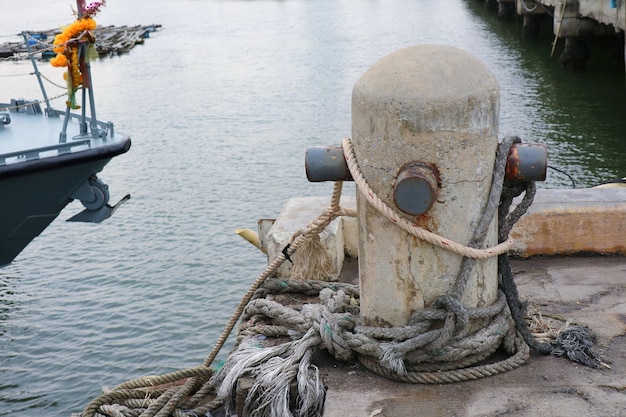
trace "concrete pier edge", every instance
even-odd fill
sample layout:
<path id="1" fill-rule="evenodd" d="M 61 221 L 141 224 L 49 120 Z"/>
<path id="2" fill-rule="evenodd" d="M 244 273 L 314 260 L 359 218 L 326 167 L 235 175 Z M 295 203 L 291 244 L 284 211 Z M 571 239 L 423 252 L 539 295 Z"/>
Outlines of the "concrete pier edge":
<path id="1" fill-rule="evenodd" d="M 323 417 L 357 416 L 376 417 L 451 416 L 463 417 L 494 416 L 626 416 L 626 281 L 626 253 L 624 234 L 626 223 L 626 188 L 607 189 L 580 189 L 538 190 L 533 204 L 511 232 L 516 241 L 512 263 L 516 282 L 522 299 L 538 307 L 542 313 L 559 315 L 588 326 L 596 333 L 603 360 L 610 364 L 610 369 L 591 369 L 563 358 L 532 354 L 526 365 L 511 371 L 473 381 L 439 385 L 407 384 L 390 380 L 371 373 L 356 362 L 340 362 L 323 351 L 318 352 L 316 361 L 327 390 Z M 269 259 L 283 248 L 276 236 L 287 232 L 272 229 L 283 224 L 305 226 L 311 219 L 311 213 L 319 213 L 328 206 L 329 197 L 308 197 L 291 199 L 275 221 L 264 220 L 262 229 L 274 237 L 260 236 L 267 244 Z M 358 241 L 356 219 L 341 218 L 331 232 L 343 235 L 322 239 L 331 246 L 330 253 L 343 253 L 341 281 L 358 282 L 355 261 Z M 356 204 L 353 196 L 343 196 L 341 206 L 353 209 Z"/>
<path id="2" fill-rule="evenodd" d="M 523 258 L 546 255 L 555 256 L 582 254 L 613 255 L 626 255 L 626 187 L 617 188 L 560 189 L 539 189 L 529 210 L 518 222 L 511 231 L 511 237 L 516 241 L 510 254 Z M 294 231 L 305 226 L 328 206 L 330 197 L 302 197 L 289 200 L 270 229 L 264 228 L 260 232 L 262 245 L 267 247 L 269 260 L 280 253 Z M 334 261 L 339 275 L 346 254 L 354 258 L 358 252 L 358 233 L 355 219 L 343 218 L 334 221 L 321 238 Z M 344 196 L 340 202 L 343 207 L 356 209 L 355 196 Z M 279 277 L 289 277 L 289 267 L 279 270 Z"/>

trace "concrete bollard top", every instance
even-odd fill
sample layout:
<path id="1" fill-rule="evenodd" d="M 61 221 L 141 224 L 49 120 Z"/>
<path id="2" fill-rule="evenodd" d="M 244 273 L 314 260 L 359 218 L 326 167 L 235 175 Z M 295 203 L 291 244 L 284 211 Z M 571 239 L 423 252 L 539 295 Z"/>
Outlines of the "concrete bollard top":
<path id="1" fill-rule="evenodd" d="M 419 126 L 419 131 L 430 130 L 465 129 L 469 131 L 480 130 L 488 126 L 498 125 L 499 111 L 499 83 L 489 69 L 479 60 L 470 54 L 455 47 L 440 45 L 418 45 L 399 50 L 384 57 L 367 70 L 355 84 L 353 91 L 353 98 L 366 97 L 372 102 L 377 102 L 382 106 L 396 107 L 398 110 L 422 109 L 422 114 L 400 114 L 401 118 L 411 123 L 412 127 Z M 468 106 L 488 102 L 492 107 L 489 111 L 479 112 L 486 117 L 491 117 L 491 120 L 476 119 L 477 115 L 469 112 L 457 114 L 463 118 L 450 117 L 450 108 L 464 102 Z M 404 107 L 407 102 L 411 102 L 410 109 Z"/>

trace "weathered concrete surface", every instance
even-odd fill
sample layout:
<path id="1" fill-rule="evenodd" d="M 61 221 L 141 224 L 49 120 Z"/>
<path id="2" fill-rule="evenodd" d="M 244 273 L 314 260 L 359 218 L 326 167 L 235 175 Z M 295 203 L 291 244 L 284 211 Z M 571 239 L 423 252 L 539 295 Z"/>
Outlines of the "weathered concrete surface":
<path id="1" fill-rule="evenodd" d="M 591 35 L 605 35 L 626 29 L 626 18 L 624 2 L 616 0 L 614 8 L 611 1 L 585 0 L 545 0 L 533 1 L 527 0 L 525 1 L 515 1 L 517 14 L 522 15 L 549 13 L 553 18 L 553 32 L 560 37 Z M 498 3 L 509 3 L 515 0 L 498 0 Z"/>
<path id="2" fill-rule="evenodd" d="M 295 198 L 288 201 L 281 212 L 279 216 L 268 231 L 264 232 L 260 226 L 267 222 L 259 223 L 259 231 L 261 246 L 266 249 L 269 261 L 278 256 L 289 241 L 294 233 L 308 225 L 313 220 L 317 218 L 330 204 L 330 196 L 327 198 Z M 341 271 L 344 259 L 345 249 L 343 223 L 341 219 L 335 219 L 320 236 L 320 241 L 326 248 L 335 266 L 336 273 L 331 278 L 336 278 Z M 276 272 L 276 277 L 289 277 L 291 272 L 291 262 L 284 262 Z M 342 198 L 347 207 L 355 207 L 355 196 L 346 196 Z"/>
<path id="3" fill-rule="evenodd" d="M 376 196 L 399 214 L 394 197 L 394 185 L 403 166 L 417 163 L 435 170 L 439 188 L 429 200 L 436 200 L 429 211 L 417 216 L 404 216 L 417 225 L 455 241 L 469 241 L 482 215 L 482 209 L 489 194 L 497 145 L 500 92 L 498 81 L 483 63 L 465 51 L 444 45 L 420 45 L 395 51 L 378 61 L 356 81 L 352 95 L 352 141 L 361 172 Z M 422 309 L 450 290 L 461 268 L 461 257 L 417 239 L 398 228 L 367 201 L 367 197 L 357 190 L 360 284 L 362 289 L 361 312 L 367 324 L 401 326 L 406 325 L 412 311 Z M 497 300 L 497 265 L 494 258 L 478 263 L 469 277 L 464 302 L 468 307 L 489 306 Z M 492 221 L 485 240 L 487 247 L 497 243 L 497 225 Z M 459 219 L 473 227 L 460 228 Z"/>
<path id="4" fill-rule="evenodd" d="M 511 252 L 524 257 L 539 255 L 560 255 L 590 252 L 603 254 L 626 253 L 626 187 L 612 188 L 539 190 L 529 210 L 515 225 L 510 235 L 515 241 L 515 246 Z"/>
<path id="5" fill-rule="evenodd" d="M 459 417 L 502 416 L 626 416 L 626 256 L 596 256 L 591 257 L 556 257 L 537 259 L 516 259 L 512 263 L 521 296 L 538 306 L 543 313 L 558 314 L 591 327 L 599 337 L 599 345 L 611 369 L 595 370 L 572 363 L 566 359 L 533 355 L 525 366 L 510 372 L 475 381 L 444 385 L 415 385 L 394 382 L 373 374 L 357 364 L 342 363 L 322 355 L 319 361 L 321 372 L 328 389 L 324 417 L 368 416 L 455 416 Z M 584 252 L 597 252 L 599 247 L 617 247 L 624 244 L 624 228 L 626 224 L 626 189 L 588 189 L 584 190 L 538 190 L 534 205 L 513 229 L 522 247 L 550 247 L 543 240 L 554 239 L 565 252 L 582 242 Z M 328 197 L 300 198 L 300 204 L 287 207 L 309 207 L 309 210 L 292 212 L 294 230 L 303 227 L 329 204 Z M 343 231 L 346 252 L 354 257 L 358 240 L 355 219 L 342 218 L 342 226 L 333 232 Z M 356 261 L 349 259 L 344 264 L 342 275 L 357 283 Z M 354 198 L 342 198 L 342 206 L 354 209 Z"/>
<path id="6" fill-rule="evenodd" d="M 328 387 L 324 417 L 342 417 L 349 416 L 380 417 L 451 416 L 460 417 L 497 416 L 626 416 L 626 298 L 626 257 L 568 257 L 531 260 L 516 260 L 512 262 L 521 296 L 540 307 L 542 312 L 562 315 L 589 326 L 597 333 L 605 362 L 610 363 L 611 369 L 596 370 L 573 363 L 564 358 L 548 357 L 533 354 L 526 365 L 512 371 L 474 381 L 443 385 L 417 385 L 395 382 L 373 374 L 359 365 L 342 363 L 326 356 L 320 357 L 320 371 Z"/>
<path id="7" fill-rule="evenodd" d="M 626 30 L 626 16 L 625 11 L 626 7 L 623 1 L 616 1 L 616 7 L 612 9 L 610 0 L 603 1 L 591 0 L 541 0 L 540 3 L 546 6 L 554 7 L 554 34 L 561 37 L 568 36 L 578 36 L 592 33 L 594 30 L 594 25 L 590 24 L 592 19 L 604 25 L 609 25 L 616 29 Z"/>

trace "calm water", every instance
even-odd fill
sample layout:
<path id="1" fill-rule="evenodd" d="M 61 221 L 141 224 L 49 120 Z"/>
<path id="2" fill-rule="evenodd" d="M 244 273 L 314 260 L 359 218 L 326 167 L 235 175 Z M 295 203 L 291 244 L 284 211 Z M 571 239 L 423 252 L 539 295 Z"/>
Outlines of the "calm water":
<path id="1" fill-rule="evenodd" d="M 337 143 L 350 133 L 351 86 L 366 69 L 383 56 L 405 46 L 426 43 L 448 44 L 462 48 L 482 59 L 498 78 L 502 87 L 501 134 L 516 133 L 527 141 L 549 144 L 550 164 L 570 172 L 580 186 L 591 186 L 610 178 L 626 175 L 624 69 L 614 69 L 599 52 L 584 73 L 560 70 L 556 58 L 550 58 L 550 39 L 524 43 L 518 40 L 519 23 L 498 23 L 473 0 L 302 1 L 110 0 L 97 20 L 102 24 L 163 24 L 162 29 L 128 55 L 100 60 L 93 65 L 98 112 L 134 138 L 131 151 L 110 163 L 101 176 L 110 186 L 113 201 L 128 192 L 134 197 L 103 225 L 69 224 L 63 222 L 82 208 L 74 203 L 8 267 L 0 269 L 0 416 L 65 416 L 79 411 L 105 387 L 147 374 L 158 374 L 202 363 L 243 292 L 266 264 L 263 255 L 233 232 L 238 227 L 256 228 L 257 218 L 275 217 L 288 197 L 308 195 L 330 195 L 331 184 L 307 184 L 302 161 L 306 146 Z M 0 35 L 51 28 L 71 22 L 71 0 L 31 0 L 26 11 L 22 0 L 3 0 Z M 0 62 L 1 97 L 38 97 L 27 62 Z M 551 172 L 544 188 L 569 187 L 569 179 Z M 43 64 L 42 71 L 51 78 L 61 81 L 61 71 Z"/>

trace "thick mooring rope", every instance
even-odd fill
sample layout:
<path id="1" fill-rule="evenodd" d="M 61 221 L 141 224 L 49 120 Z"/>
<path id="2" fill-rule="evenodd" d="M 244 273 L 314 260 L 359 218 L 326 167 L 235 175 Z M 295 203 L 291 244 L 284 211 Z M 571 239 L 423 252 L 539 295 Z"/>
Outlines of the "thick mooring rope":
<path id="1" fill-rule="evenodd" d="M 276 271 L 310 236 L 317 235 L 327 227 L 333 219 L 341 215 L 355 215 L 351 211 L 340 208 L 339 204 L 343 182 L 335 182 L 330 206 L 314 220 L 303 230 L 296 232 L 285 249 L 269 264 L 249 288 L 238 305 L 210 353 L 200 367 L 175 372 L 164 375 L 143 377 L 126 382 L 92 400 L 82 412 L 81 417 L 99 417 L 103 411 L 102 406 L 109 404 L 117 404 L 126 409 L 119 415 L 138 415 L 142 417 L 158 417 L 167 416 L 174 413 L 184 398 L 195 392 L 185 403 L 186 408 L 196 407 L 200 401 L 215 389 L 208 382 L 213 373 L 210 367 L 234 328 L 244 309 L 256 291 L 268 277 L 272 276 Z M 128 401 L 134 399 L 144 399 L 145 411 L 137 414 L 135 408 L 127 407 Z M 163 393 L 153 387 L 177 382 L 186 378 L 184 385 L 172 387 Z M 206 409 L 214 409 L 212 402 Z M 217 400 L 218 405 L 224 400 Z"/>
<path id="2" fill-rule="evenodd" d="M 445 321 L 449 313 L 442 309 L 430 309 L 420 314 L 424 319 L 420 324 L 415 320 L 407 326 L 399 328 L 383 328 L 363 326 L 359 320 L 358 307 L 354 301 L 358 294 L 358 288 L 349 284 L 308 281 L 293 287 L 294 281 L 271 279 L 261 288 L 269 294 L 296 294 L 319 295 L 320 304 L 288 306 L 265 298 L 263 292 L 247 306 L 243 319 L 244 323 L 270 321 L 272 326 L 243 325 L 240 334 L 244 351 L 250 349 L 250 343 L 256 346 L 257 354 L 260 345 L 258 335 L 271 336 L 286 335 L 290 333 L 305 334 L 311 329 L 316 329 L 322 347 L 338 359 L 349 360 L 357 356 L 361 363 L 377 373 L 395 380 L 417 383 L 437 383 L 456 382 L 480 378 L 514 369 L 524 363 L 528 356 L 529 351 L 522 339 L 516 337 L 508 314 L 498 314 L 506 309 L 506 301 L 503 293 L 493 306 L 471 310 L 468 315 L 472 319 L 496 317 L 492 322 L 472 335 L 443 344 L 438 338 L 446 331 L 431 330 L 430 324 Z M 251 370 L 238 363 L 241 357 L 231 357 L 216 378 L 226 399 L 230 392 L 224 379 L 233 383 L 236 379 L 231 373 L 241 374 Z M 503 343 L 512 357 L 501 362 L 461 369 L 489 356 Z M 404 356 L 399 363 L 396 357 L 400 352 Z M 297 345 L 297 339 L 292 344 Z"/>
<path id="3" fill-rule="evenodd" d="M 382 214 L 407 232 L 436 246 L 463 256 L 461 269 L 451 293 L 439 297 L 429 308 L 414 312 L 407 327 L 385 328 L 364 326 L 359 314 L 359 290 L 356 286 L 336 282 L 284 280 L 272 278 L 278 268 L 309 240 L 314 239 L 338 216 L 354 216 L 356 212 L 339 207 L 342 182 L 335 183 L 330 206 L 304 229 L 295 233 L 285 248 L 265 269 L 246 292 L 213 348 L 201 366 L 158 376 L 144 377 L 126 382 L 94 399 L 83 411 L 82 417 L 103 416 L 153 417 L 206 415 L 220 407 L 232 409 L 237 380 L 245 374 L 255 379 L 245 401 L 244 415 L 255 417 L 318 416 L 322 414 L 325 390 L 311 357 L 321 347 L 340 360 L 358 359 L 368 369 L 391 379 L 415 383 L 444 383 L 472 380 L 508 371 L 521 366 L 529 357 L 529 346 L 543 353 L 554 352 L 555 344 L 541 344 L 535 340 L 524 321 L 525 307 L 519 299 L 506 253 L 512 242 L 507 238 L 513 225 L 530 206 L 535 190 L 533 183 L 512 184 L 504 180 L 506 158 L 511 147 L 519 138 L 508 135 L 498 147 L 491 191 L 480 221 L 468 245 L 462 245 L 415 226 L 395 213 L 374 194 L 361 174 L 349 139 L 344 139 L 343 145 L 349 169 L 361 192 Z M 500 286 L 498 299 L 493 305 L 480 308 L 467 308 L 460 302 L 475 261 L 498 255 Z M 216 375 L 210 367 L 243 313 L 242 324 L 234 347 L 222 369 Z M 319 298 L 319 303 L 284 305 L 269 298 L 280 294 L 301 294 Z M 488 228 L 498 209 L 499 244 L 491 248 L 482 248 Z M 510 356 L 500 362 L 477 364 L 493 354 L 501 346 Z M 289 401 L 294 382 L 298 395 L 296 411 Z M 523 193 L 523 200 L 510 212 L 513 199 Z M 265 339 L 276 338 L 285 342 L 269 347 Z M 594 349 L 578 348 L 575 353 L 579 358 Z M 484 324 L 482 328 L 471 332 L 470 324 L 479 321 Z M 573 359 L 569 352 L 560 349 L 556 354 L 566 354 Z"/>

